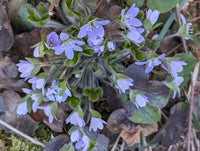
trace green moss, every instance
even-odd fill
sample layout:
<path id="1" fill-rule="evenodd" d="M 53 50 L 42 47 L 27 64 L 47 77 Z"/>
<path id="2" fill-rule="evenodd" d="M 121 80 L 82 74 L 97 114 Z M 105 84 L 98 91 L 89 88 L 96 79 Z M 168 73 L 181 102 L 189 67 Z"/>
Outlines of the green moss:
<path id="1" fill-rule="evenodd" d="M 30 141 L 22 139 L 22 138 L 18 136 L 13 134 L 9 134 L 2 131 L 1 130 L 0 137 L 0 150 L 11 151 L 42 151 L 43 149 L 42 147 L 32 144 Z"/>
<path id="2" fill-rule="evenodd" d="M 51 134 L 52 135 L 55 137 L 57 134 L 58 136 L 58 133 L 53 131 L 47 126 L 44 124 L 38 124 L 37 128 L 36 129 L 34 135 L 33 133 L 33 137 L 35 137 L 40 141 L 45 144 L 47 144 L 51 138 Z"/>

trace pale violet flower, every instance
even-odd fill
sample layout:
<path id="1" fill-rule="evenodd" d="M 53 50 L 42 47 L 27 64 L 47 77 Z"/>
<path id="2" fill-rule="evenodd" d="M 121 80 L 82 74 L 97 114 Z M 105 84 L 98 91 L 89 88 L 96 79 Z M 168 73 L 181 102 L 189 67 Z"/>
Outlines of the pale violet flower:
<path id="1" fill-rule="evenodd" d="M 104 39 L 103 37 L 97 37 L 96 39 L 92 41 L 89 39 L 87 41 L 89 45 L 89 46 L 94 47 L 98 46 L 102 44 Z"/>
<path id="2" fill-rule="evenodd" d="M 190 35 L 188 34 L 192 33 L 192 29 L 191 31 L 190 28 L 192 25 L 192 23 L 187 23 L 185 16 L 182 14 L 180 14 L 181 20 L 182 20 L 182 24 L 185 25 L 186 23 L 186 34 Z M 183 37 L 187 40 L 190 38 L 187 37 Z"/>
<path id="3" fill-rule="evenodd" d="M 59 38 L 56 32 L 51 32 L 51 33 L 47 35 L 46 41 L 45 44 L 48 49 L 52 49 L 59 46 L 60 42 Z"/>
<path id="4" fill-rule="evenodd" d="M 153 25 L 156 23 L 160 14 L 161 13 L 157 10 L 152 11 L 151 9 L 148 9 L 146 13 L 146 17 L 151 23 Z"/>
<path id="5" fill-rule="evenodd" d="M 107 49 L 110 51 L 116 50 L 115 49 L 115 43 L 111 41 L 108 41 L 107 45 Z"/>
<path id="6" fill-rule="evenodd" d="M 34 113 L 36 112 L 38 108 L 41 109 L 38 105 L 38 103 L 39 95 L 37 94 L 32 94 L 31 97 L 33 101 L 34 101 L 32 105 L 32 109 Z"/>
<path id="7" fill-rule="evenodd" d="M 142 22 L 138 19 L 136 17 L 139 12 L 139 8 L 135 7 L 135 4 L 133 4 L 129 9 L 125 15 L 125 10 L 124 8 L 121 12 L 121 20 L 124 25 L 130 30 L 133 32 L 137 31 L 136 30 L 136 27 L 138 27 L 142 25 Z"/>
<path id="8" fill-rule="evenodd" d="M 51 84 L 51 87 L 47 89 L 46 96 L 50 101 L 57 101 L 59 103 L 64 102 L 67 98 L 72 96 L 71 93 L 67 87 L 66 88 L 64 94 L 60 96 L 60 92 L 63 90 L 56 85 L 56 81 L 54 79 Z"/>
<path id="9" fill-rule="evenodd" d="M 24 115 L 28 112 L 27 103 L 28 102 L 24 102 L 20 104 L 18 104 L 17 109 L 17 114 L 20 115 Z"/>
<path id="10" fill-rule="evenodd" d="M 160 64 L 167 72 L 167 68 L 162 64 L 163 63 L 159 60 L 162 59 L 165 57 L 165 54 L 163 54 L 155 58 L 150 59 L 144 62 L 137 62 L 134 64 L 138 65 L 142 65 L 147 64 L 147 66 L 145 70 L 146 73 L 148 73 L 152 71 L 155 66 L 159 66 Z"/>
<path id="11" fill-rule="evenodd" d="M 32 84 L 32 88 L 33 90 L 40 89 L 44 89 L 45 79 L 41 78 L 42 79 L 39 79 L 35 76 L 34 76 L 27 81 Z"/>
<path id="12" fill-rule="evenodd" d="M 70 138 L 71 142 L 75 142 L 79 140 L 80 139 L 81 139 L 79 130 L 77 130 L 73 131 L 70 135 Z"/>
<path id="13" fill-rule="evenodd" d="M 83 137 L 77 141 L 76 145 L 75 143 L 75 148 L 77 149 L 81 149 L 81 151 L 87 151 L 89 147 L 90 143 L 90 138 L 84 133 L 83 132 Z"/>
<path id="14" fill-rule="evenodd" d="M 33 54 L 34 57 L 40 57 L 39 52 L 39 46 L 38 46 L 36 47 L 35 48 Z"/>
<path id="15" fill-rule="evenodd" d="M 90 130 L 97 131 L 97 129 L 98 129 L 102 130 L 103 128 L 103 124 L 107 124 L 105 121 L 100 118 L 91 117 L 91 120 L 89 130 L 92 131 Z"/>
<path id="16" fill-rule="evenodd" d="M 136 96 L 136 100 L 135 104 L 137 108 L 141 107 L 145 107 L 147 102 L 148 102 L 148 97 L 142 94 L 137 94 Z"/>
<path id="17" fill-rule="evenodd" d="M 66 121 L 66 124 L 70 123 L 74 125 L 78 125 L 80 127 L 84 127 L 85 125 L 85 121 L 81 118 L 80 117 L 78 113 L 77 112 L 73 112 L 65 121 Z"/>
<path id="18" fill-rule="evenodd" d="M 123 79 L 121 78 L 117 80 L 117 85 L 114 86 L 118 89 L 119 89 L 119 93 L 121 94 L 122 93 L 120 92 L 125 93 L 125 91 L 129 89 L 130 86 L 133 86 L 132 81 L 133 83 L 133 79 L 129 78 L 127 79 Z"/>
<path id="19" fill-rule="evenodd" d="M 144 30 L 143 28 L 139 28 L 133 31 L 129 31 L 127 34 L 127 38 L 129 39 L 138 46 L 139 46 L 140 43 L 144 41 L 144 37 L 140 34 L 145 31 Z"/>
<path id="20" fill-rule="evenodd" d="M 85 42 L 78 40 L 76 40 L 69 38 L 69 35 L 65 33 L 61 33 L 60 36 L 60 38 L 62 42 L 59 46 L 53 48 L 51 48 L 55 50 L 55 54 L 58 55 L 62 54 L 64 51 L 66 56 L 68 59 L 73 59 L 74 57 L 74 51 L 83 51 L 83 49 L 77 45 L 84 45 L 85 43 Z"/>
<path id="21" fill-rule="evenodd" d="M 180 91 L 179 87 L 180 85 L 184 80 L 184 78 L 182 77 L 176 77 L 173 81 L 173 82 L 177 89 L 179 94 L 179 98 L 180 96 Z M 176 97 L 177 92 L 175 91 L 174 90 L 173 99 Z"/>
<path id="22" fill-rule="evenodd" d="M 108 20 L 98 21 L 95 19 L 94 19 L 90 21 L 86 24 L 81 27 L 77 37 L 80 38 L 84 38 L 82 37 L 88 36 L 88 40 L 89 38 L 91 42 L 97 41 L 95 40 L 98 38 L 99 38 L 103 37 L 105 33 L 104 29 L 102 25 L 106 25 L 110 23 L 110 21 Z"/>
<path id="23" fill-rule="evenodd" d="M 171 70 L 171 74 L 174 78 L 178 77 L 178 73 L 183 71 L 183 65 L 187 65 L 188 64 L 183 61 L 171 61 L 170 64 Z"/>
<path id="24" fill-rule="evenodd" d="M 56 119 L 54 120 L 57 120 L 56 116 L 52 116 L 51 110 L 50 106 L 44 106 L 46 107 L 41 107 L 41 109 L 43 109 L 45 114 L 49 119 L 49 123 L 52 123 L 54 118 Z"/>
<path id="25" fill-rule="evenodd" d="M 94 49 L 94 53 L 97 53 L 97 57 L 98 55 L 99 57 L 104 50 L 104 45 L 100 46 L 98 46 L 94 48 L 92 49 Z"/>
<path id="26" fill-rule="evenodd" d="M 25 78 L 26 81 L 28 78 L 29 78 L 34 67 L 34 65 L 28 61 L 22 60 L 19 61 L 21 62 L 17 64 L 18 68 L 18 71 L 21 72 L 20 76 L 21 78 Z"/>

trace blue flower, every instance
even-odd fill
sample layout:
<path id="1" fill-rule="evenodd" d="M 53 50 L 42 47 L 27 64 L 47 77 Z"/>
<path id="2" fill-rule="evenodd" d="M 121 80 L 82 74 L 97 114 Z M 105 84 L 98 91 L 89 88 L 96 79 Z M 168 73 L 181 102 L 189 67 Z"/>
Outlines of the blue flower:
<path id="1" fill-rule="evenodd" d="M 57 120 L 56 116 L 52 116 L 51 111 L 51 110 L 50 106 L 44 106 L 46 107 L 42 107 L 39 109 L 43 109 L 45 114 L 49 119 L 49 123 L 52 123 L 54 118 L 56 119 L 54 120 Z"/>
<path id="2" fill-rule="evenodd" d="M 92 48 L 94 49 L 94 53 L 97 53 L 97 57 L 98 55 L 99 57 L 104 50 L 104 45 L 100 46 L 99 46 Z"/>
<path id="3" fill-rule="evenodd" d="M 129 89 L 130 86 L 133 86 L 132 81 L 133 83 L 133 79 L 129 78 L 127 79 L 123 79 L 121 78 L 117 80 L 117 85 L 114 86 L 118 89 L 119 89 L 119 90 L 120 95 L 122 91 L 124 94 L 126 90 Z"/>
<path id="4" fill-rule="evenodd" d="M 151 9 L 148 9 L 146 13 L 146 17 L 151 23 L 153 25 L 157 22 L 160 12 L 157 10 L 152 11 Z"/>
<path id="5" fill-rule="evenodd" d="M 93 131 L 97 131 L 97 128 L 101 130 L 103 129 L 103 124 L 108 124 L 100 118 L 91 117 L 91 120 L 89 130 L 91 131 L 93 128 Z"/>
<path id="6" fill-rule="evenodd" d="M 135 7 L 135 4 L 133 4 L 129 10 L 128 10 L 126 14 L 125 15 L 125 10 L 124 8 L 121 12 L 121 20 L 124 25 L 130 30 L 132 31 L 136 31 L 136 27 L 138 27 L 142 25 L 142 23 L 139 19 L 135 18 L 139 12 L 139 8 Z"/>
<path id="7" fill-rule="evenodd" d="M 144 30 L 143 28 L 138 28 L 138 29 L 130 31 L 127 33 L 127 38 L 129 39 L 138 46 L 139 46 L 140 43 L 144 41 L 144 37 L 140 34 L 145 31 Z"/>
<path id="8" fill-rule="evenodd" d="M 85 121 L 81 118 L 80 117 L 78 113 L 77 112 L 73 112 L 65 121 L 66 121 L 66 124 L 70 123 L 74 125 L 79 125 L 79 127 L 84 127 L 85 125 Z"/>
<path id="9" fill-rule="evenodd" d="M 110 51 L 116 50 L 115 49 L 115 43 L 111 41 L 108 41 L 107 45 L 107 49 Z"/>
<path id="10" fill-rule="evenodd" d="M 192 33 L 192 29 L 191 31 L 190 28 L 192 24 L 193 23 L 187 23 L 185 16 L 182 14 L 180 14 L 182 20 L 182 24 L 185 25 L 186 23 L 186 34 L 190 35 L 188 34 Z M 183 37 L 187 40 L 190 38 L 187 37 Z"/>
<path id="11" fill-rule="evenodd" d="M 61 33 L 60 36 L 60 38 L 62 42 L 58 47 L 51 48 L 55 50 L 55 54 L 58 55 L 62 54 L 64 51 L 66 56 L 68 59 L 73 59 L 74 57 L 74 51 L 83 51 L 83 49 L 77 45 L 84 45 L 85 43 L 85 42 L 78 40 L 74 40 L 70 38 L 69 39 L 69 35 L 65 33 Z"/>
<path id="12" fill-rule="evenodd" d="M 141 65 L 147 64 L 147 66 L 145 70 L 146 73 L 148 73 L 152 71 L 155 66 L 159 66 L 160 64 L 167 72 L 167 68 L 162 64 L 163 63 L 159 60 L 162 59 L 165 57 L 165 54 L 163 54 L 155 58 L 150 59 L 144 62 L 137 62 L 134 64 Z"/>
<path id="13" fill-rule="evenodd" d="M 182 77 L 176 77 L 173 81 L 174 84 L 178 91 L 179 95 L 180 98 L 180 91 L 179 87 L 180 85 L 184 80 L 184 78 Z M 174 90 L 173 99 L 176 97 L 177 92 L 175 91 Z"/>
<path id="14" fill-rule="evenodd" d="M 81 139 L 79 130 L 78 129 L 74 131 L 70 134 L 70 138 L 71 142 L 75 142 L 79 140 L 80 139 Z"/>
<path id="15" fill-rule="evenodd" d="M 64 94 L 60 96 L 60 92 L 63 90 L 56 85 L 56 81 L 54 79 L 51 84 L 51 87 L 47 89 L 46 96 L 50 101 L 57 101 L 59 103 L 64 102 L 68 97 L 69 95 L 71 98 L 71 93 L 67 87 L 66 88 Z"/>
<path id="16" fill-rule="evenodd" d="M 18 68 L 18 71 L 21 72 L 20 77 L 25 78 L 26 81 L 28 78 L 29 78 L 34 67 L 34 65 L 28 61 L 22 60 L 19 61 L 21 62 L 17 64 Z"/>
<path id="17" fill-rule="evenodd" d="M 183 61 L 171 61 L 170 64 L 171 70 L 171 74 L 174 78 L 178 77 L 178 72 L 182 72 L 183 70 L 183 65 L 187 65 L 188 64 Z"/>
<path id="18" fill-rule="evenodd" d="M 20 115 L 25 115 L 28 111 L 27 106 L 27 102 L 22 102 L 24 103 L 18 104 L 17 109 L 17 114 Z"/>
<path id="19" fill-rule="evenodd" d="M 88 40 L 89 38 L 91 42 L 97 41 L 95 40 L 98 38 L 102 38 L 104 35 L 105 34 L 104 29 L 102 25 L 105 25 L 110 23 L 110 21 L 109 20 L 97 21 L 95 20 L 97 19 L 94 19 L 90 21 L 86 24 L 81 27 L 79 32 L 78 34 L 78 38 L 82 38 L 86 36 L 88 36 Z"/>
<path id="20" fill-rule="evenodd" d="M 53 49 L 54 47 L 58 47 L 60 43 L 59 37 L 58 36 L 56 32 L 51 32 L 51 33 L 47 35 L 46 42 L 45 44 L 48 49 Z"/>
<path id="21" fill-rule="evenodd" d="M 148 102 L 148 97 L 142 94 L 137 94 L 136 96 L 136 100 L 135 104 L 137 108 L 141 107 L 145 107 L 146 106 L 146 102 Z"/>
<path id="22" fill-rule="evenodd" d="M 84 133 L 83 132 L 83 137 L 77 141 L 76 145 L 75 143 L 75 148 L 78 149 L 83 149 L 80 151 L 87 151 L 89 147 L 90 143 L 90 138 Z"/>
<path id="23" fill-rule="evenodd" d="M 34 76 L 27 81 L 32 84 L 32 88 L 33 90 L 40 89 L 44 89 L 45 79 L 41 78 L 42 79 L 39 79 L 35 76 Z"/>

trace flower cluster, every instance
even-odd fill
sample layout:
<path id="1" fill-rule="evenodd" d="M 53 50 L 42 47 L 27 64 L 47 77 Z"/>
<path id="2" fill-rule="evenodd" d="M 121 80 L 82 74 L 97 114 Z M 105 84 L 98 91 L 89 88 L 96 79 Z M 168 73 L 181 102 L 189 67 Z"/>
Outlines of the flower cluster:
<path id="1" fill-rule="evenodd" d="M 142 28 L 137 28 L 141 26 L 142 26 L 142 22 L 138 19 L 135 17 L 137 16 L 139 12 L 139 8 L 135 7 L 135 4 L 133 4 L 129 10 L 125 13 L 125 9 L 124 8 L 121 12 L 121 20 L 124 26 L 129 29 L 129 30 L 127 34 L 127 38 L 129 39 L 138 46 L 139 46 L 140 43 L 144 41 L 144 37 L 140 34 L 144 32 L 144 29 Z"/>

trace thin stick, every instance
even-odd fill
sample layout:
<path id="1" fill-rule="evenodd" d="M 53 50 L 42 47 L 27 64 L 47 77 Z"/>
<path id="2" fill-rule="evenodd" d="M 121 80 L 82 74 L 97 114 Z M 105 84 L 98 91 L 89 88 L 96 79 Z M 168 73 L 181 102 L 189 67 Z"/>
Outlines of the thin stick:
<path id="1" fill-rule="evenodd" d="M 54 13 L 53 9 L 56 2 L 56 0 L 52 0 L 52 1 L 49 7 L 48 12 L 51 17 Z"/>
<path id="2" fill-rule="evenodd" d="M 112 147 L 111 151 L 115 151 L 115 149 L 118 143 L 121 136 L 120 137 L 121 134 L 121 132 L 118 136 L 118 137 L 115 142 L 114 146 Z"/>
<path id="3" fill-rule="evenodd" d="M 142 138 L 144 151 L 148 151 L 146 139 L 143 132 L 141 131 Z"/>
<path id="4" fill-rule="evenodd" d="M 188 135 L 187 142 L 187 151 L 190 151 L 191 138 L 191 134 L 192 120 L 193 105 L 194 103 L 194 82 L 193 84 L 194 81 L 192 73 L 191 75 L 191 91 L 190 106 L 189 117 L 188 128 L 188 132 L 187 137 Z"/>
<path id="5" fill-rule="evenodd" d="M 30 141 L 34 144 L 38 145 L 44 148 L 46 146 L 44 144 L 37 140 L 29 136 L 24 133 L 13 127 L 7 123 L 0 119 L 0 124 L 13 131 L 23 137 Z"/>
<path id="6" fill-rule="evenodd" d="M 124 151 L 125 141 L 123 140 L 120 150 L 120 151 Z"/>
<path id="7" fill-rule="evenodd" d="M 181 20 L 180 13 L 180 12 L 177 4 L 176 6 L 176 13 L 179 26 L 180 28 L 182 24 Z M 187 53 L 188 53 L 187 44 L 186 46 L 186 41 L 183 36 L 182 38 L 181 36 L 181 40 L 183 44 L 184 51 Z"/>

